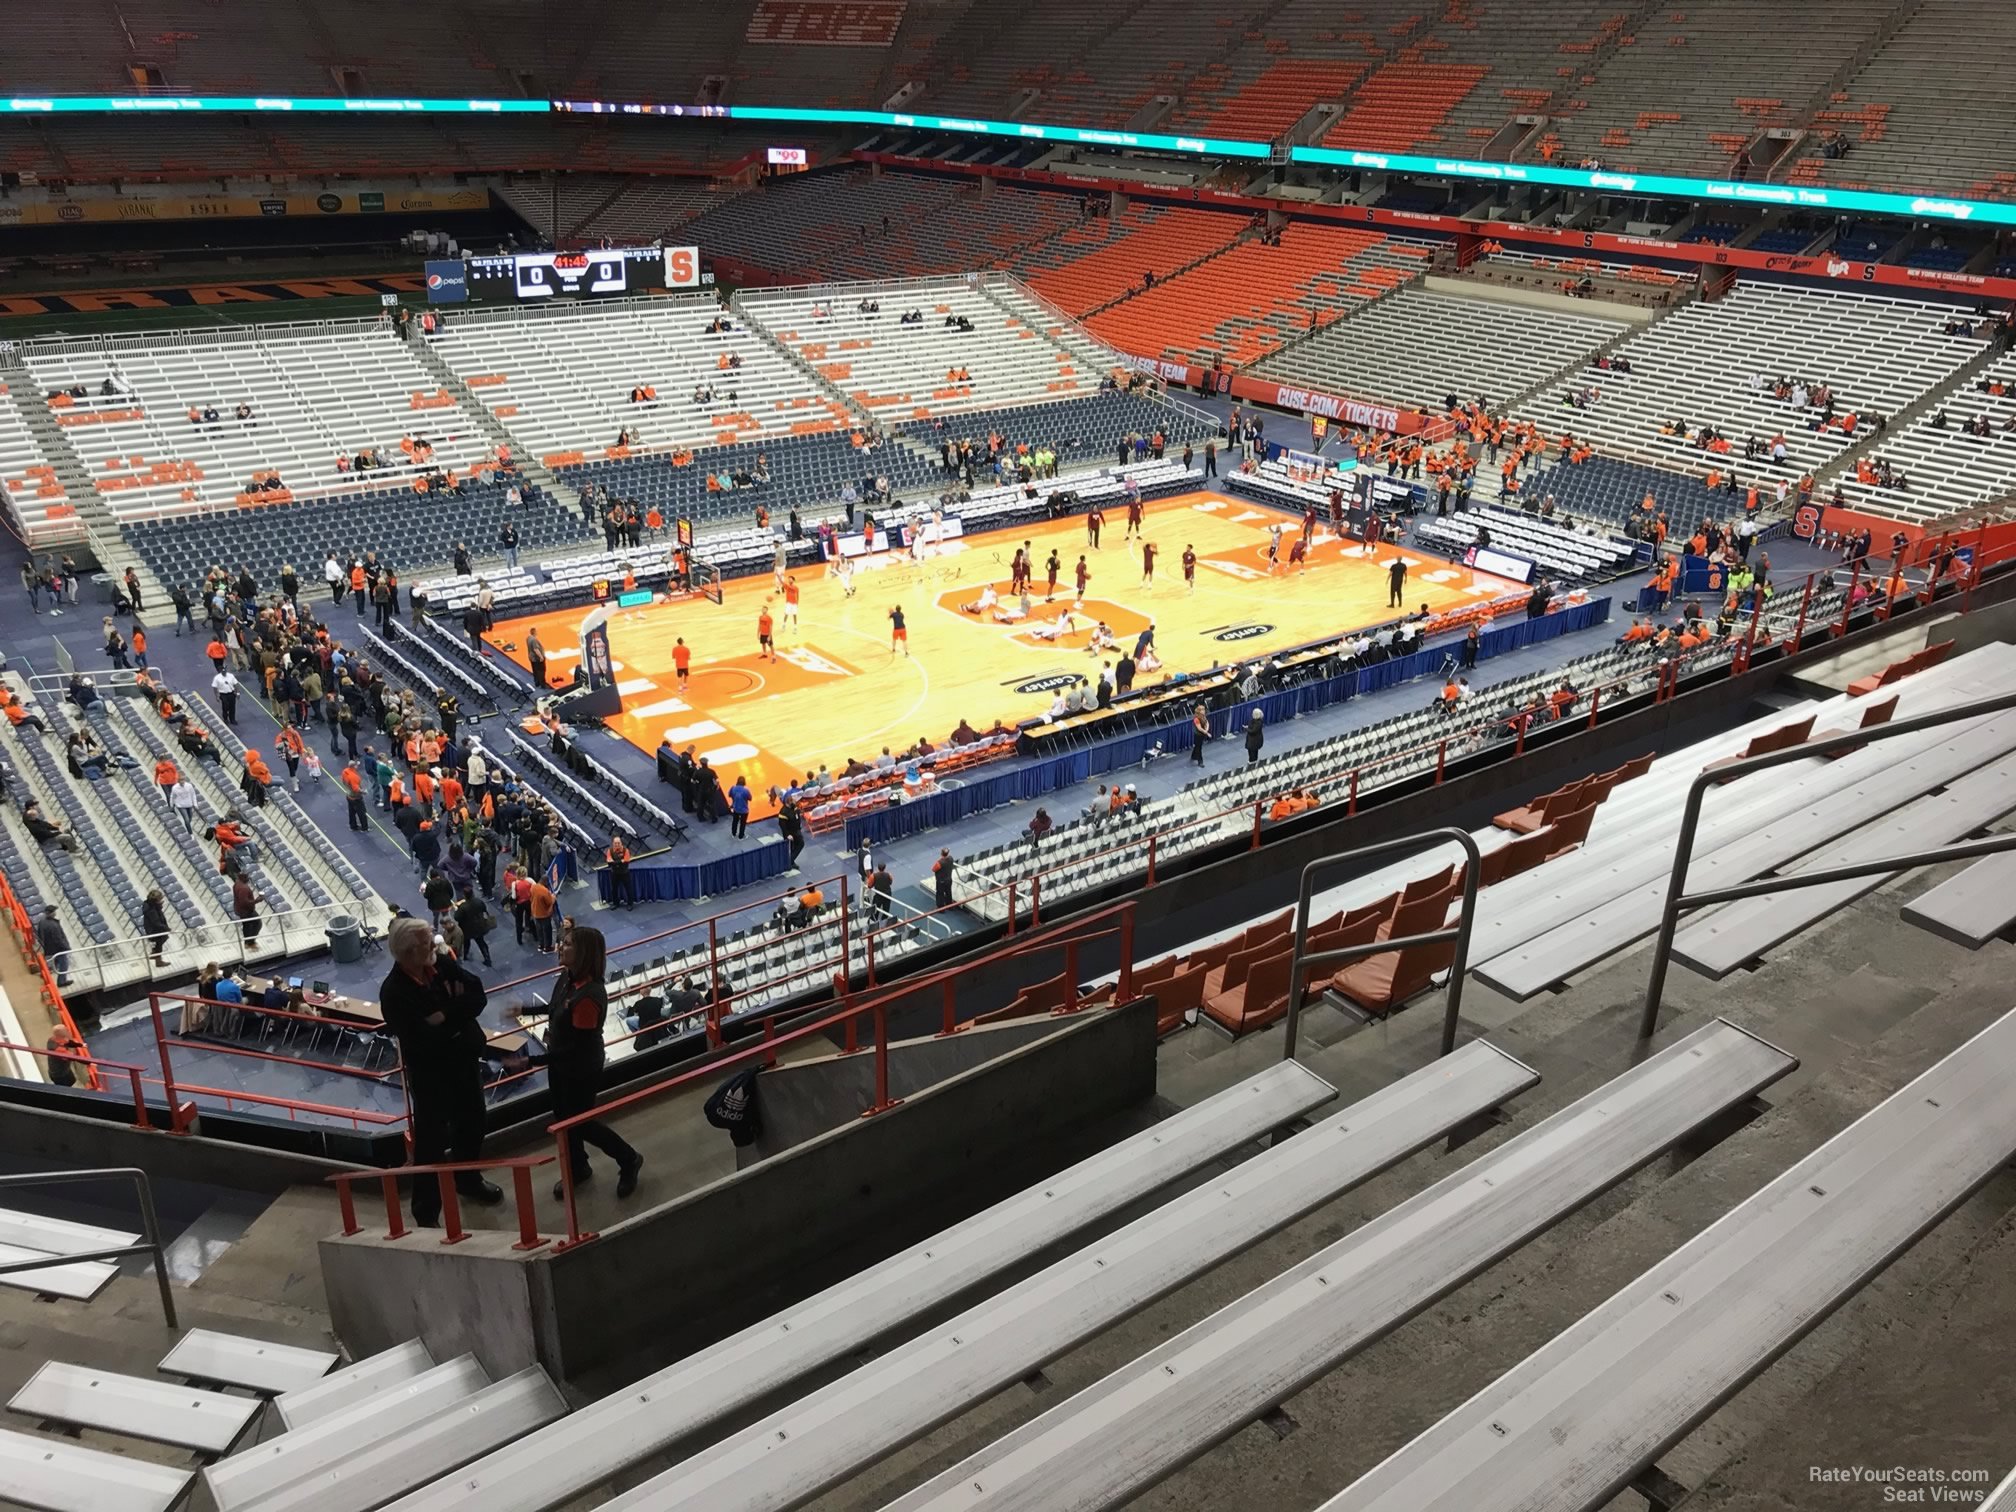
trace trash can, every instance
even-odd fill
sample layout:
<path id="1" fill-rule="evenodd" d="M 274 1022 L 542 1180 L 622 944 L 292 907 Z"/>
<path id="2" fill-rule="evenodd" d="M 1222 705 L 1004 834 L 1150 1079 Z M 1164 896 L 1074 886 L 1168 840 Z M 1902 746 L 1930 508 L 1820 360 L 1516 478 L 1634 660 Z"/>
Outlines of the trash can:
<path id="1" fill-rule="evenodd" d="M 332 916 L 326 928 L 326 936 L 333 961 L 339 964 L 355 963 L 361 959 L 363 951 L 362 933 L 359 921 L 350 915 L 339 915 Z"/>
<path id="2" fill-rule="evenodd" d="M 109 608 L 114 604 L 119 587 L 118 580 L 110 573 L 92 574 L 91 580 L 95 602 Z"/>

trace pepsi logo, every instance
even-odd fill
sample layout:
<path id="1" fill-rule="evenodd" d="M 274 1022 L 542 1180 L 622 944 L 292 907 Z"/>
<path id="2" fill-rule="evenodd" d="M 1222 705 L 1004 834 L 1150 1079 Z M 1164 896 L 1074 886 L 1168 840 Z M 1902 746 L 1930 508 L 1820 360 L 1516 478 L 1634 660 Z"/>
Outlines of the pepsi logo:
<path id="1" fill-rule="evenodd" d="M 427 275 L 426 283 L 428 288 L 435 289 L 442 287 L 445 281 L 439 273 Z"/>

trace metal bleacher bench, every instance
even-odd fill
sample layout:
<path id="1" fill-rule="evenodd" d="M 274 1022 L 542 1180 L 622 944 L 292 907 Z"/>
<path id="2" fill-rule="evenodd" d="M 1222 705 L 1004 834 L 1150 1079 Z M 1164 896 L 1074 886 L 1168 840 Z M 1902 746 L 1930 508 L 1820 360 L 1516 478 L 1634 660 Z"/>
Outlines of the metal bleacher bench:
<path id="1" fill-rule="evenodd" d="M 191 1468 L 166 1466 L 119 1454 L 108 1453 L 59 1440 L 0 1430 L 0 1500 L 46 1512 L 167 1512 L 179 1502 L 194 1473 Z"/>
<path id="2" fill-rule="evenodd" d="M 607 1504 L 612 1512 L 735 1507 L 744 1512 L 795 1507 L 1176 1288 L 1539 1082 L 1534 1071 L 1478 1040 L 1258 1155 L 836 1381 L 790 1404 Z"/>
<path id="3" fill-rule="evenodd" d="M 1797 1066 L 1793 1056 L 1720 1019 L 1689 1035 L 1124 1367 L 897 1500 L 884 1512 L 1087 1512 L 1121 1505 L 1387 1333 L 1729 1108 L 1740 1105 Z"/>
<path id="4" fill-rule="evenodd" d="M 1297 1064 L 1281 1062 L 879 1264 L 636 1383 L 393 1504 L 399 1512 L 456 1512 L 473 1505 L 490 1512 L 544 1512 L 778 1389 L 903 1328 L 906 1322 L 983 1284 L 1106 1216 L 1334 1099 L 1336 1089 Z"/>
<path id="5" fill-rule="evenodd" d="M 212 1455 L 227 1452 L 262 1406 L 260 1399 L 200 1390 L 186 1386 L 53 1361 L 44 1363 L 8 1403 L 9 1410 L 40 1421 L 107 1432 L 172 1445 Z"/>
<path id="6" fill-rule="evenodd" d="M 275 1409 L 286 1429 L 299 1429 L 432 1369 L 436 1363 L 424 1343 L 416 1339 L 372 1355 L 304 1387 L 286 1391 L 275 1399 Z"/>
<path id="7" fill-rule="evenodd" d="M 473 1399 L 491 1383 L 473 1355 L 467 1355 L 374 1391 L 315 1420 L 263 1441 L 204 1470 L 204 1483 L 218 1512 L 256 1505 L 261 1499 L 296 1482 L 341 1466 L 360 1449 L 413 1425 L 435 1420 L 450 1409 Z"/>
<path id="8" fill-rule="evenodd" d="M 1320 1512 L 1581 1512 L 1606 1505 L 1658 1458 L 2005 1166 L 2016 1152 L 2016 1013 L 2009 1013 L 1843 1131 L 1324 1505 Z"/>
<path id="9" fill-rule="evenodd" d="M 114 1231 L 0 1207 L 0 1263 L 26 1262 L 42 1256 L 58 1257 L 114 1250 L 137 1243 L 140 1236 L 129 1231 Z M 90 1300 L 117 1272 L 117 1264 L 107 1261 L 73 1261 L 0 1276 L 0 1285 L 76 1300 Z"/>
<path id="10" fill-rule="evenodd" d="M 2016 852 L 2006 852 L 1978 862 L 1902 907 L 1901 916 L 1907 921 L 1970 949 L 1979 949 L 1990 940 L 2007 932 L 2016 921 Z"/>
<path id="11" fill-rule="evenodd" d="M 336 1353 L 274 1343 L 203 1329 L 194 1329 L 185 1334 L 157 1367 L 161 1372 L 191 1381 L 246 1389 L 263 1394 L 274 1394 L 311 1385 L 326 1376 L 339 1359 Z"/>

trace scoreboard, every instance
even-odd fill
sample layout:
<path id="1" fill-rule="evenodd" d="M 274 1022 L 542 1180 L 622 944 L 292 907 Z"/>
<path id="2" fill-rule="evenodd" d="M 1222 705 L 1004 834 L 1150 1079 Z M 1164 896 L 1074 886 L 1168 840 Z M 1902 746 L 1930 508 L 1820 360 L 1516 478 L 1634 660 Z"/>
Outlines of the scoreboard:
<path id="1" fill-rule="evenodd" d="M 701 284 L 699 255 L 697 247 L 652 247 L 511 254 L 471 257 L 466 261 L 469 297 L 486 301 L 535 303 L 557 299 L 608 297 L 659 289 L 693 288 Z"/>

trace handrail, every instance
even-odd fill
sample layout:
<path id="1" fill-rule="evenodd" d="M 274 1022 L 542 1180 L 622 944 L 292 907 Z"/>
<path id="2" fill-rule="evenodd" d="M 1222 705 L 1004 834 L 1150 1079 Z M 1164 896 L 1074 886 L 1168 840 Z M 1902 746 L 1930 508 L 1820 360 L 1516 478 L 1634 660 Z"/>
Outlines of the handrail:
<path id="1" fill-rule="evenodd" d="M 1473 837 L 1462 828 L 1453 826 L 1401 837 L 1313 860 L 1305 865 L 1300 876 L 1291 962 L 1283 1060 L 1295 1059 L 1305 968 L 1436 944 L 1453 943 L 1440 1055 L 1453 1054 L 1483 855 Z M 1464 851 L 1461 915 L 1457 924 L 1420 934 L 1305 954 L 1315 876 L 1366 858 L 1454 843 Z"/>
<path id="2" fill-rule="evenodd" d="M 460 1207 L 454 1177 L 460 1173 L 493 1169 L 511 1169 L 520 1239 L 511 1248 L 522 1252 L 542 1247 L 547 1241 L 537 1231 L 535 1203 L 531 1186 L 531 1171 L 554 1160 L 550 1154 L 484 1158 L 474 1161 L 408 1165 L 394 1168 L 368 1168 L 338 1173 L 324 1179 L 337 1187 L 345 1238 L 363 1232 L 356 1218 L 352 1185 L 359 1180 L 379 1181 L 387 1210 L 387 1240 L 403 1238 L 407 1232 L 398 1193 L 399 1177 L 435 1176 L 441 1193 L 444 1235 L 440 1243 L 451 1246 L 470 1237 L 461 1224 Z"/>
<path id="3" fill-rule="evenodd" d="M 1640 1040 L 1649 1040 L 1655 1033 L 1681 911 L 1807 887 L 1893 873 L 1945 861 L 1971 859 L 2016 849 L 2016 833 L 1958 842 L 1891 858 L 1780 875 L 1690 894 L 1684 891 L 1706 792 L 1712 786 L 1795 761 L 1842 752 L 1967 720 L 2016 709 L 2015 692 L 1785 748 L 1701 771 L 1690 784 L 1677 839 L 1639 1031 Z"/>
<path id="4" fill-rule="evenodd" d="M 892 1003 L 933 989 L 944 993 L 943 1035 L 961 1031 L 954 1017 L 958 980 L 971 975 L 982 963 L 965 963 L 869 993 L 852 1003 L 843 985 L 841 1008 L 774 1036 L 767 1032 L 758 1044 L 711 1060 L 548 1125 L 556 1140 L 568 1233 L 558 1248 L 565 1249 L 598 1237 L 580 1230 L 570 1150 L 571 1131 L 584 1122 L 657 1099 L 663 1095 L 756 1063 L 773 1064 L 778 1049 L 845 1027 L 847 1054 L 858 1053 L 856 1025 L 863 1016 L 872 1019 L 874 1066 L 872 1100 L 861 1116 L 869 1117 L 900 1105 L 901 1100 L 890 1097 L 888 1079 L 888 1012 Z M 1075 987 L 1078 947 L 1086 941 L 1117 935 L 1120 957 L 1115 1001 L 1123 1003 L 1131 998 L 1135 904 L 1129 899 L 1004 946 L 984 958 L 994 964 L 1033 950 L 1059 948 L 1065 951 L 1066 998 L 1061 1014 L 1079 1010 Z M 1109 919 L 1117 921 L 1109 928 L 1091 928 Z"/>
<path id="5" fill-rule="evenodd" d="M 166 1324 L 171 1328 L 179 1327 L 150 1180 L 145 1171 L 130 1168 L 93 1168 L 70 1171 L 0 1175 L 0 1190 L 83 1181 L 123 1179 L 133 1181 L 141 1212 L 143 1228 L 140 1244 L 32 1261 L 20 1261 L 0 1264 L 0 1276 L 84 1262 L 113 1261 L 140 1254 L 151 1255 Z"/>
<path id="6" fill-rule="evenodd" d="M 134 1128 L 151 1131 L 152 1126 L 148 1118 L 142 1085 L 142 1074 L 138 1066 L 95 1058 L 87 1050 L 75 1051 L 59 1050 L 0 1040 L 0 1050 L 37 1056 L 53 1061 L 59 1060 L 92 1068 L 126 1073 L 129 1079 L 135 1111 Z M 89 1091 L 100 1091 L 94 1076 L 88 1086 Z M 80 1048 L 84 1042 L 75 1039 Z"/>

